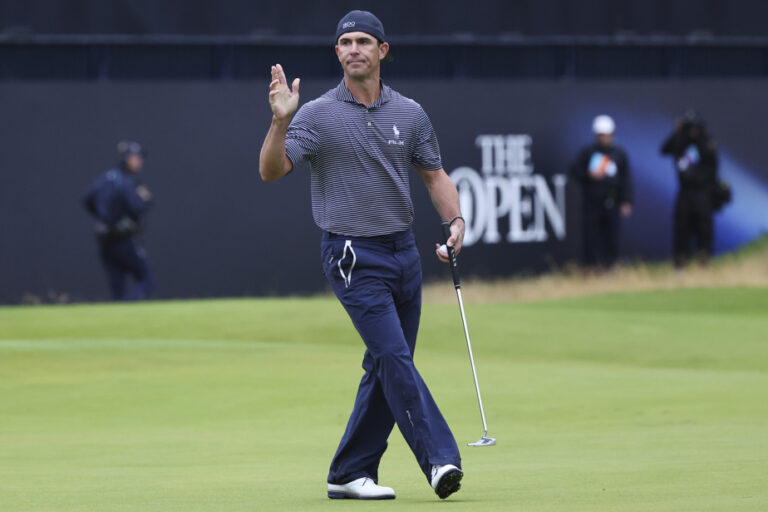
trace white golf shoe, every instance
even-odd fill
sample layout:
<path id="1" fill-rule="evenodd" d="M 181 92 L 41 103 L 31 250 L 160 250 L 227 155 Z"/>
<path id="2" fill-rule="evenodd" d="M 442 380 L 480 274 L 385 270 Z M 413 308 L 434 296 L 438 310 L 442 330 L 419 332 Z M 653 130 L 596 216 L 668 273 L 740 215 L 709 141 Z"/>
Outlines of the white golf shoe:
<path id="1" fill-rule="evenodd" d="M 344 484 L 328 484 L 328 497 L 332 499 L 342 499 L 347 498 L 354 499 L 371 500 L 394 499 L 396 494 L 392 488 L 377 485 L 371 478 L 363 477 Z"/>
<path id="2" fill-rule="evenodd" d="M 460 489 L 463 472 L 457 466 L 450 464 L 445 465 L 433 465 L 431 473 L 431 485 L 438 497 L 444 499 Z"/>

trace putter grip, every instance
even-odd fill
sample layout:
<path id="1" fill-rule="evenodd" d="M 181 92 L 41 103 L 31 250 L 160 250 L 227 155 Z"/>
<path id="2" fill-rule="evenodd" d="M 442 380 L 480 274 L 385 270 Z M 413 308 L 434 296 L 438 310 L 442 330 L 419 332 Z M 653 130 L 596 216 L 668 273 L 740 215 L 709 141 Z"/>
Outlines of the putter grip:
<path id="1" fill-rule="evenodd" d="M 448 254 L 449 260 L 449 264 L 454 284 L 456 288 L 460 288 L 460 281 L 457 263 L 456 255 L 453 247 L 447 245 L 447 242 L 451 235 L 450 229 L 450 225 L 447 221 L 442 223 L 442 228 Z"/>

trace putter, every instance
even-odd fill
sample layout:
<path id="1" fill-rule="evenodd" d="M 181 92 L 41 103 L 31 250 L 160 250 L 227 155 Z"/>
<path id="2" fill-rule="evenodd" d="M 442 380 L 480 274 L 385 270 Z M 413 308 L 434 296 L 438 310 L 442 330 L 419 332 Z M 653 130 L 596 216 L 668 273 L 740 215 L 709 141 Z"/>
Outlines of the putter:
<path id="1" fill-rule="evenodd" d="M 488 431 L 477 375 L 466 318 L 462 297 L 456 256 L 452 247 L 447 245 L 447 241 L 451 236 L 449 223 L 445 222 L 442 225 L 445 238 L 451 272 L 458 300 L 470 362 L 472 370 L 478 402 L 484 432 L 482 437 L 476 442 L 467 444 L 472 447 L 492 446 L 496 444 L 496 439 L 487 436 Z"/>

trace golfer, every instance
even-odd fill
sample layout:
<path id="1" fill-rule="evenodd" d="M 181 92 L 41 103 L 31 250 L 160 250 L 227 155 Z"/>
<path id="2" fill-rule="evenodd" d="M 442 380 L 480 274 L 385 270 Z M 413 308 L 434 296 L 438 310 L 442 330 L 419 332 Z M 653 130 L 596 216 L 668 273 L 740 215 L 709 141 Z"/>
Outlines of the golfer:
<path id="1" fill-rule="evenodd" d="M 442 167 L 437 138 L 430 121 L 419 104 L 381 83 L 380 64 L 390 51 L 381 21 L 369 11 L 349 11 L 337 24 L 335 50 L 345 75 L 339 85 L 297 110 L 299 103 L 299 78 L 289 87 L 281 64 L 272 65 L 269 101 L 274 116 L 260 152 L 260 176 L 268 183 L 289 174 L 303 159 L 310 161 L 312 206 L 315 223 L 323 230 L 321 253 L 323 268 L 335 294 L 345 308 L 367 348 L 363 361 L 364 375 L 360 383 L 353 411 L 331 465 L 328 477 L 328 498 L 395 499 L 395 490 L 378 485 L 378 467 L 392 429 L 396 422 L 436 494 L 442 499 L 459 490 L 462 476 L 460 456 L 454 437 L 412 360 L 421 312 L 421 265 L 412 230 L 413 213 L 408 176 L 413 165 L 425 184 L 439 215 L 451 224 L 448 245 L 460 252 L 465 227 L 455 186 Z M 445 263 L 448 256 L 436 246 L 436 256 Z"/>

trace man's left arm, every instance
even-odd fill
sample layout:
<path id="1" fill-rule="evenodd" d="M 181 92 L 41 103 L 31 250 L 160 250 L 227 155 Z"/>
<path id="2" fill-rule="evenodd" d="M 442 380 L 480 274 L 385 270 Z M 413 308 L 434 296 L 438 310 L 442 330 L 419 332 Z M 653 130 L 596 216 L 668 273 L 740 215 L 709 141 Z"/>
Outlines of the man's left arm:
<path id="1" fill-rule="evenodd" d="M 630 169 L 629 161 L 626 153 L 622 150 L 620 154 L 621 156 L 618 168 L 620 183 L 619 196 L 620 210 L 623 217 L 629 217 L 632 213 L 632 205 L 634 202 L 634 191 Z"/>
<path id="2" fill-rule="evenodd" d="M 706 137 L 703 145 L 705 149 L 702 152 L 702 162 L 707 164 L 708 168 L 708 177 L 711 184 L 716 184 L 719 180 L 719 161 L 716 142 L 712 137 Z"/>
<path id="3" fill-rule="evenodd" d="M 455 184 L 442 168 L 435 170 L 426 170 L 416 167 L 417 171 L 424 182 L 429 193 L 434 206 L 443 221 L 450 221 L 455 218 L 461 216 L 461 212 L 458 193 Z M 456 254 L 460 253 L 464 236 L 465 226 L 463 219 L 458 218 L 450 226 L 451 235 L 446 244 L 453 247 Z M 440 244 L 436 244 L 436 256 L 445 263 L 449 262 L 448 257 L 439 252 Z"/>
<path id="4" fill-rule="evenodd" d="M 138 220 L 144 214 L 151 204 L 151 194 L 147 188 L 142 184 L 137 184 L 132 180 L 126 180 L 123 184 L 123 193 L 124 203 L 129 214 L 134 220 Z"/>

